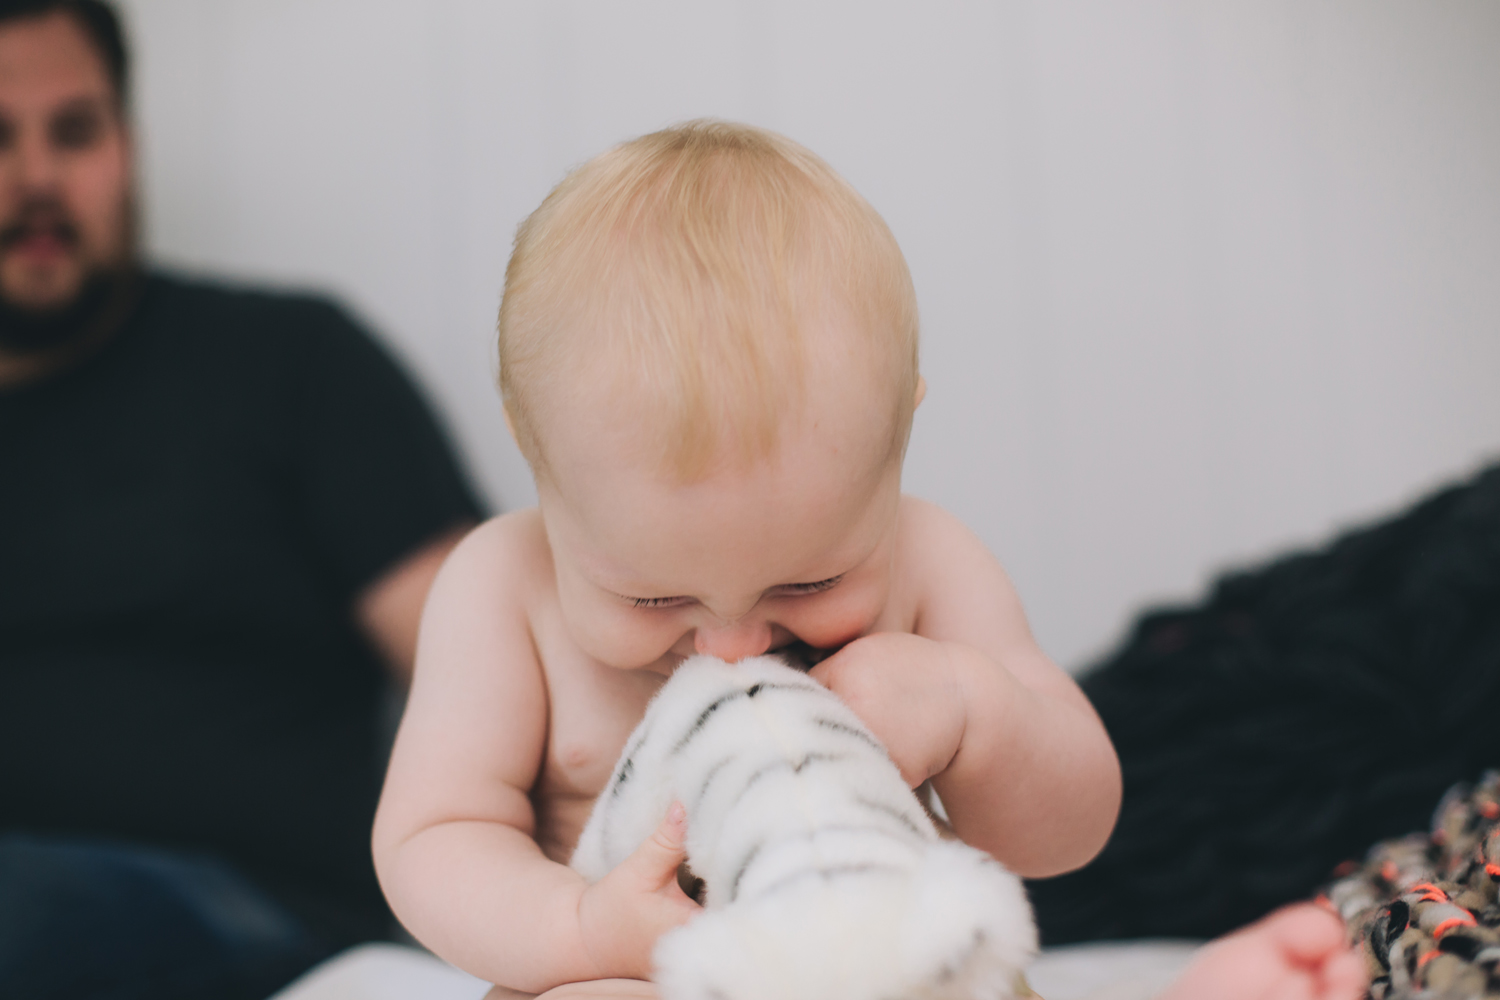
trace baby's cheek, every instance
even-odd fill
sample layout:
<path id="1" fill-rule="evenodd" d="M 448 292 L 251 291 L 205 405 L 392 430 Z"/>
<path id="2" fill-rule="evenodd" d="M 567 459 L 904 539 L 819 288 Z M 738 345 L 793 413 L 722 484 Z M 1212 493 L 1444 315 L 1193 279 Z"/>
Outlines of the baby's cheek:
<path id="1" fill-rule="evenodd" d="M 879 617 L 880 608 L 869 606 L 869 602 L 843 601 L 830 603 L 824 608 L 809 608 L 805 613 L 794 616 L 786 622 L 786 627 L 804 642 L 818 649 L 830 650 L 837 649 L 868 633 L 875 625 Z"/>
<path id="2" fill-rule="evenodd" d="M 601 630 L 592 637 L 584 652 L 605 665 L 621 669 L 639 669 L 651 666 L 656 663 L 672 649 L 673 643 L 672 638 L 655 634 L 643 634 L 637 629 L 618 629 L 609 631 Z"/>
<path id="3" fill-rule="evenodd" d="M 584 654 L 608 666 L 623 669 L 636 669 L 652 665 L 669 651 L 682 632 L 682 628 L 673 626 L 669 621 L 638 613 L 631 609 L 606 608 L 564 608 L 564 617 L 570 636 Z"/>

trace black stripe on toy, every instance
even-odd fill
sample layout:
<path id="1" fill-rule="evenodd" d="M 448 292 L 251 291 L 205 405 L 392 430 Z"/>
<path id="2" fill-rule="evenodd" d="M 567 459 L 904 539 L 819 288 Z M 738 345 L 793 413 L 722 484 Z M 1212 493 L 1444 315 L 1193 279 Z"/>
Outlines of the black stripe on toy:
<path id="1" fill-rule="evenodd" d="M 617 796 L 634 771 L 633 759 L 652 734 L 649 725 L 624 751 L 610 790 L 611 797 Z"/>
<path id="2" fill-rule="evenodd" d="M 749 788 L 766 775 L 778 770 L 789 769 L 794 773 L 799 773 L 807 766 L 812 763 L 833 762 L 847 759 L 847 754 L 817 753 L 809 753 L 798 761 L 781 760 L 764 765 L 748 776 L 740 790 L 740 794 L 734 801 L 735 806 L 742 799 Z"/>
<path id="3" fill-rule="evenodd" d="M 765 691 L 777 690 L 810 691 L 811 689 L 804 685 L 768 683 L 756 683 L 748 689 L 733 691 L 719 697 L 705 707 L 694 722 L 672 748 L 671 754 L 675 756 L 688 746 L 703 730 L 711 717 L 724 705 L 737 699 L 753 697 Z"/>
<path id="4" fill-rule="evenodd" d="M 929 834 L 921 826 L 902 810 L 889 804 L 875 801 L 859 796 L 854 796 L 853 800 L 858 804 L 871 810 L 894 818 L 913 833 L 925 840 Z"/>
<path id="5" fill-rule="evenodd" d="M 878 750 L 883 755 L 887 755 L 887 751 L 876 739 L 866 732 L 856 727 L 840 721 L 825 717 L 816 717 L 812 721 L 821 728 L 853 737 L 865 743 Z"/>
<path id="6" fill-rule="evenodd" d="M 775 842 L 777 847 L 795 841 L 811 841 L 830 833 L 852 833 L 886 838 L 895 841 L 905 847 L 909 846 L 908 842 L 885 830 L 852 824 L 830 824 L 783 837 Z M 766 846 L 767 841 L 759 841 L 749 850 L 741 861 L 731 881 L 728 901 L 732 902 L 737 899 L 740 884 L 755 859 Z M 819 869 L 808 869 L 814 871 Z"/>
<path id="7" fill-rule="evenodd" d="M 879 873 L 901 877 L 908 873 L 898 866 L 870 863 L 849 865 L 831 866 L 802 871 L 786 876 L 763 889 L 757 898 L 764 898 L 795 883 L 813 877 L 819 877 L 826 880 L 838 877 Z"/>
<path id="8" fill-rule="evenodd" d="M 672 756 L 680 753 L 703 729 L 712 715 L 728 702 L 747 696 L 745 690 L 737 690 L 721 696 L 705 707 L 694 722 L 673 747 L 671 751 Z"/>
<path id="9" fill-rule="evenodd" d="M 739 886 L 749 867 L 765 846 L 765 841 L 760 841 L 755 844 L 741 861 L 731 882 L 729 897 L 729 901 L 733 902 L 738 896 Z"/>
<path id="10" fill-rule="evenodd" d="M 691 810 L 695 812 L 707 794 L 710 786 L 721 770 L 734 761 L 735 757 L 731 755 L 715 763 L 706 773 L 694 798 Z"/>

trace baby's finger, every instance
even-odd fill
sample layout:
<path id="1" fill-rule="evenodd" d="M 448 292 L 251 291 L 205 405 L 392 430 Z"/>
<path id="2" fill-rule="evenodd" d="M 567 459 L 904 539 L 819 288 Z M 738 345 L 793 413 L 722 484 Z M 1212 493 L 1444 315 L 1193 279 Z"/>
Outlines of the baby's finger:
<path id="1" fill-rule="evenodd" d="M 842 669 L 844 659 L 840 650 L 809 669 L 808 676 L 830 690 L 838 691 L 838 679 Z"/>
<path id="2" fill-rule="evenodd" d="M 656 890 L 676 881 L 677 871 L 686 857 L 685 841 L 686 829 L 685 809 L 680 802 L 675 802 L 657 828 L 620 866 L 631 879 L 644 888 Z"/>

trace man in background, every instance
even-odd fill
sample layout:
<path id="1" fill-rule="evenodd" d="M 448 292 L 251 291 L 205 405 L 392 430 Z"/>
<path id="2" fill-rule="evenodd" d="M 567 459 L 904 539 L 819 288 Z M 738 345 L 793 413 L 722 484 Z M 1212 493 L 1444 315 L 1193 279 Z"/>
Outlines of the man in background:
<path id="1" fill-rule="evenodd" d="M 369 862 L 368 835 L 381 773 L 379 707 L 387 678 L 403 682 L 411 667 L 420 608 L 439 562 L 479 510 L 430 414 L 389 358 L 336 307 L 316 299 L 235 290 L 154 273 L 138 261 L 125 50 L 114 12 L 98 0 L 0 0 L 0 997 L 261 998 L 322 957 L 391 927 Z"/>

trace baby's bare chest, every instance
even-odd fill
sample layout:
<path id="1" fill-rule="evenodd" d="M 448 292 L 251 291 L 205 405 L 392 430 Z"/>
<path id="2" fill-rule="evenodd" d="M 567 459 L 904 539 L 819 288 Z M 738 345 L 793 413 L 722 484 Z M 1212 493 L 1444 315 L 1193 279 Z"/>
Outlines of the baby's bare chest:
<path id="1" fill-rule="evenodd" d="M 593 798 L 605 785 L 629 735 L 643 715 L 647 704 L 664 679 L 658 675 L 607 669 L 570 673 L 550 685 L 549 729 L 543 779 L 560 791 L 568 791 Z M 591 678 L 577 676 L 585 672 L 596 675 Z"/>
<path id="2" fill-rule="evenodd" d="M 566 862 L 586 822 L 595 798 L 606 784 L 627 739 L 643 715 L 649 700 L 666 678 L 652 672 L 623 670 L 602 666 L 563 641 L 550 649 L 542 648 L 548 692 L 548 729 L 542 765 L 531 794 L 538 825 L 537 840 L 549 857 Z"/>

